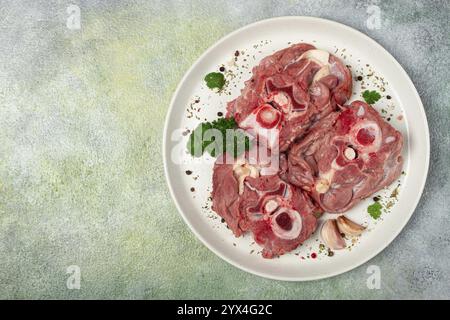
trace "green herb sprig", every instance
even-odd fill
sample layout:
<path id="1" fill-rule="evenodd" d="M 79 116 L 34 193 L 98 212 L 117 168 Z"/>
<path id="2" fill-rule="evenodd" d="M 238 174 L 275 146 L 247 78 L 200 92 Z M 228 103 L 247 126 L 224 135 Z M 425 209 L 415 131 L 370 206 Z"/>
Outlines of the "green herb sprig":
<path id="1" fill-rule="evenodd" d="M 190 135 L 187 145 L 188 152 L 195 157 L 201 157 L 206 150 L 211 156 L 216 157 L 225 152 L 236 157 L 251 148 L 252 142 L 250 138 L 243 130 L 239 129 L 234 118 L 220 118 L 211 122 L 204 122 L 198 125 L 196 129 Z"/>
<path id="2" fill-rule="evenodd" d="M 381 96 L 378 92 L 373 90 L 374 91 L 365 90 L 362 95 L 367 104 L 373 104 L 378 101 L 381 97 Z"/>

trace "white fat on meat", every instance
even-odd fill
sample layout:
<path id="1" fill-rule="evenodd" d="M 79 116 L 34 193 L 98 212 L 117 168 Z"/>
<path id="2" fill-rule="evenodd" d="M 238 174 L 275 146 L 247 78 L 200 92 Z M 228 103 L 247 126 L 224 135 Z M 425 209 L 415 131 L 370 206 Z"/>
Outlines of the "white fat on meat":
<path id="1" fill-rule="evenodd" d="M 360 180 L 357 184 L 353 186 L 352 191 L 353 189 L 353 194 L 358 194 L 362 188 L 363 187 L 364 187 L 366 180 L 365 182 L 365 178 L 364 178 Z"/>
<path id="2" fill-rule="evenodd" d="M 326 51 L 317 49 L 313 49 L 305 52 L 298 58 L 298 62 L 299 61 L 303 59 L 307 59 L 316 63 L 321 67 L 328 64 L 329 62 L 330 53 Z"/>
<path id="3" fill-rule="evenodd" d="M 337 63 L 338 62 L 334 62 L 330 64 L 330 73 L 334 75 L 341 81 L 343 81 L 345 77 Z"/>
<path id="4" fill-rule="evenodd" d="M 381 130 L 379 126 L 376 122 L 364 120 L 359 122 L 351 128 L 350 135 L 350 139 L 352 144 L 356 145 L 359 153 L 362 154 L 367 154 L 378 151 L 381 146 L 382 142 L 382 134 Z M 357 138 L 358 133 L 361 129 L 365 129 L 369 131 L 374 137 L 374 141 L 368 145 L 364 145 L 359 142 Z"/>
<path id="5" fill-rule="evenodd" d="M 296 76 L 298 76 L 302 74 L 307 68 L 311 62 L 311 60 L 308 60 L 306 64 L 297 72 Z"/>
<path id="6" fill-rule="evenodd" d="M 281 91 L 280 91 L 273 95 L 273 100 L 277 105 L 281 107 L 282 111 L 285 113 L 289 113 L 291 108 L 291 104 L 290 97 L 285 93 Z"/>
<path id="7" fill-rule="evenodd" d="M 364 108 L 365 107 L 361 106 L 358 108 L 357 115 L 359 117 L 360 117 L 364 116 L 365 112 Z"/>
<path id="8" fill-rule="evenodd" d="M 320 96 L 322 93 L 321 87 L 317 85 L 313 86 L 309 89 L 309 90 L 311 94 L 311 95 L 316 96 Z"/>
<path id="9" fill-rule="evenodd" d="M 271 213 L 275 211 L 279 206 L 278 202 L 275 200 L 271 199 L 266 202 L 264 206 L 264 209 L 266 213 Z"/>
<path id="10" fill-rule="evenodd" d="M 334 171 L 333 172 L 338 170 L 342 170 L 344 167 L 339 165 L 336 160 L 336 158 L 332 161 L 331 168 L 333 169 L 330 169 Z"/>
<path id="11" fill-rule="evenodd" d="M 336 170 L 332 168 L 333 169 L 331 169 L 324 173 L 320 173 L 319 177 L 317 180 L 315 184 L 315 188 L 318 193 L 326 193 L 329 189 L 331 185 L 331 181 L 332 181 Z M 335 163 L 335 160 L 332 162 Z"/>
<path id="12" fill-rule="evenodd" d="M 397 139 L 393 136 L 390 136 L 385 139 L 385 143 L 390 143 L 395 141 Z"/>
<path id="13" fill-rule="evenodd" d="M 255 166 L 249 165 L 251 164 L 246 163 L 244 159 L 238 159 L 234 165 L 233 166 L 233 171 L 235 176 L 238 181 L 238 189 L 239 195 L 242 195 L 244 191 L 244 182 L 247 177 L 257 178 L 259 175 L 259 169 Z"/>

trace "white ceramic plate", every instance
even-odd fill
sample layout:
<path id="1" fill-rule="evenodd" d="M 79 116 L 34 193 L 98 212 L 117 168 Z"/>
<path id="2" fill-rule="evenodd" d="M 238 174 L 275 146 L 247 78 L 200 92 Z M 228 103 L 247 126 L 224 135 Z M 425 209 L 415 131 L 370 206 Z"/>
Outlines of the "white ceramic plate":
<path id="1" fill-rule="evenodd" d="M 185 75 L 174 94 L 165 123 L 163 149 L 165 172 L 171 194 L 180 213 L 193 232 L 209 249 L 228 262 L 244 270 L 267 278 L 296 281 L 319 279 L 336 275 L 350 270 L 364 263 L 383 250 L 400 232 L 410 218 L 421 196 L 426 179 L 429 162 L 429 132 L 425 113 L 419 96 L 413 84 L 401 66 L 385 49 L 365 35 L 347 26 L 327 20 L 309 17 L 281 17 L 258 22 L 240 29 L 223 38 L 204 53 Z M 307 42 L 333 53 L 350 66 L 354 77 L 354 94 L 350 101 L 361 98 L 361 90 L 373 88 L 382 93 L 383 98 L 374 105 L 386 119 L 404 135 L 405 141 L 403 153 L 405 160 L 404 168 L 405 174 L 387 190 L 377 193 L 390 208 L 380 219 L 375 220 L 367 214 L 367 206 L 374 202 L 368 198 L 345 215 L 368 226 L 368 231 L 353 242 L 348 239 L 349 248 L 328 256 L 327 250 L 321 250 L 318 231 L 300 248 L 279 258 L 271 260 L 264 259 L 258 254 L 259 248 L 249 235 L 236 239 L 210 208 L 210 197 L 213 160 L 208 155 L 200 159 L 194 159 L 184 151 L 187 139 L 186 130 L 195 128 L 201 121 L 216 119 L 218 111 L 225 113 L 226 102 L 236 97 L 243 86 L 243 82 L 250 77 L 250 70 L 263 57 L 297 42 Z M 217 94 L 206 88 L 202 78 L 210 72 L 217 71 L 222 64 L 236 76 L 228 76 L 227 94 Z M 398 199 L 390 198 L 391 191 L 400 184 Z M 235 50 L 241 51 L 236 63 L 233 63 Z M 364 75 L 364 83 L 355 79 L 359 75 Z M 191 175 L 186 175 L 186 170 L 193 171 Z"/>

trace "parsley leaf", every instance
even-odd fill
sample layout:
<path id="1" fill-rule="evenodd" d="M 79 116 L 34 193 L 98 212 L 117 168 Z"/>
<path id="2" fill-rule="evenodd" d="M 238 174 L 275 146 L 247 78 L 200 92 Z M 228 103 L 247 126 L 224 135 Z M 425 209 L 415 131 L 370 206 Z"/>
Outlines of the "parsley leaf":
<path id="1" fill-rule="evenodd" d="M 204 79 L 208 88 L 212 89 L 216 88 L 220 90 L 221 89 L 222 89 L 225 84 L 225 78 L 223 74 L 218 72 L 212 72 L 208 74 L 207 74 Z"/>
<path id="2" fill-rule="evenodd" d="M 373 90 L 374 91 L 365 90 L 362 95 L 365 101 L 369 104 L 373 104 L 378 101 L 381 97 L 381 96 L 378 92 Z"/>
<path id="3" fill-rule="evenodd" d="M 212 127 L 216 128 L 220 130 L 233 129 L 237 128 L 237 124 L 234 118 L 230 117 L 231 118 L 220 118 L 212 122 Z"/>
<path id="4" fill-rule="evenodd" d="M 200 157 L 206 151 L 214 157 L 227 152 L 235 157 L 250 149 L 252 144 L 250 138 L 243 130 L 238 128 L 237 124 L 233 118 L 220 118 L 211 122 L 204 122 L 198 125 L 196 129 L 191 134 L 187 144 L 187 148 L 190 154 L 196 157 Z"/>
<path id="5" fill-rule="evenodd" d="M 382 206 L 379 202 L 375 202 L 374 204 L 370 205 L 367 209 L 367 211 L 373 219 L 377 219 L 381 216 L 381 212 Z"/>
<path id="6" fill-rule="evenodd" d="M 199 124 L 196 129 L 192 132 L 189 138 L 187 146 L 190 153 L 192 155 L 196 157 L 200 157 L 203 153 L 206 148 L 211 142 L 212 141 L 204 141 L 203 136 L 204 138 L 204 133 L 211 129 L 212 129 L 212 127 L 211 123 L 207 122 Z"/>

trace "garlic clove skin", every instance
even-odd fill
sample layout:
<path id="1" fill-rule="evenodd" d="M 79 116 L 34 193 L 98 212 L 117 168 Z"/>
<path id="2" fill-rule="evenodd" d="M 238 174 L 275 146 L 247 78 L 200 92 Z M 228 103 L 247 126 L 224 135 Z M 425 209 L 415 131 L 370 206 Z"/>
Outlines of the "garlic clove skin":
<path id="1" fill-rule="evenodd" d="M 336 250 L 340 250 L 345 248 L 346 244 L 340 233 L 335 219 L 330 219 L 326 221 L 325 222 L 322 226 L 320 234 L 323 242 L 331 249 Z"/>
<path id="2" fill-rule="evenodd" d="M 359 236 L 366 228 L 345 217 L 346 216 L 341 216 L 337 218 L 337 224 L 339 231 L 349 236 Z"/>

